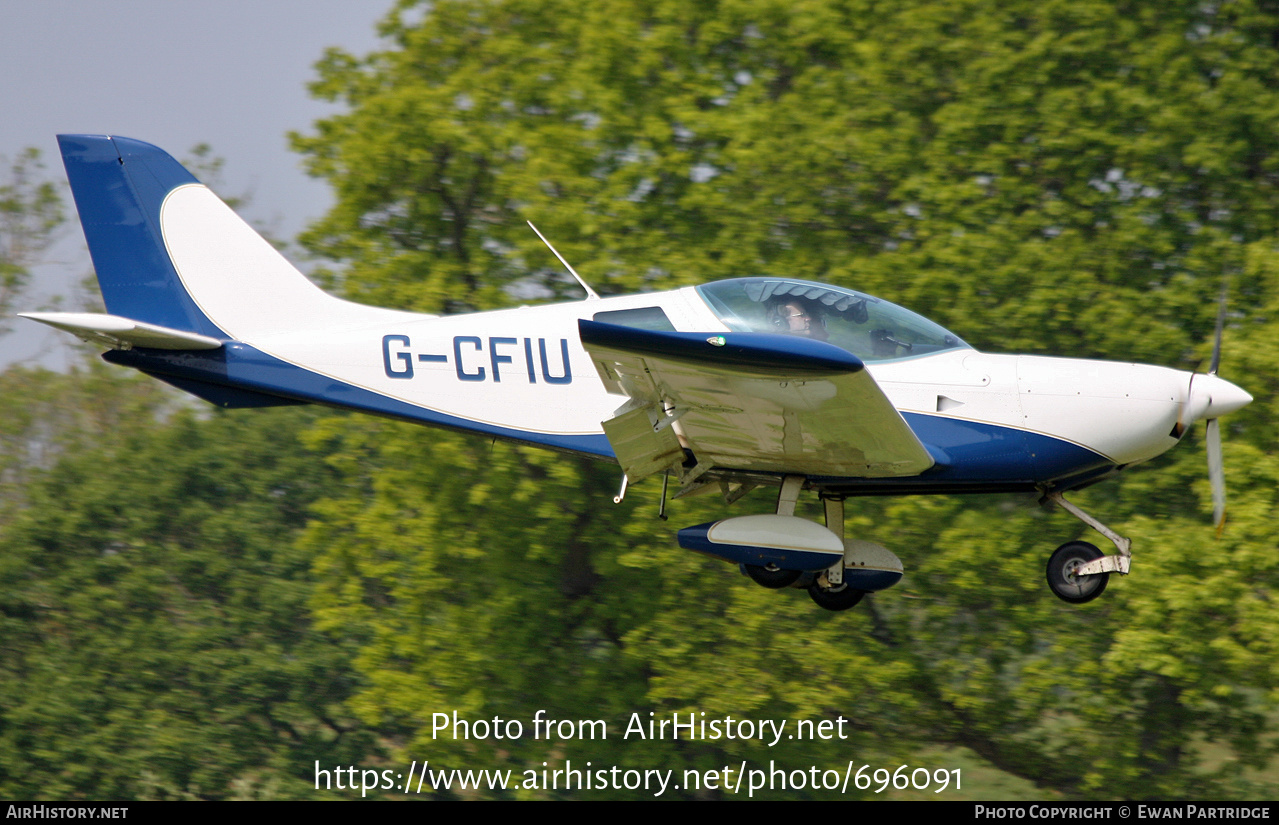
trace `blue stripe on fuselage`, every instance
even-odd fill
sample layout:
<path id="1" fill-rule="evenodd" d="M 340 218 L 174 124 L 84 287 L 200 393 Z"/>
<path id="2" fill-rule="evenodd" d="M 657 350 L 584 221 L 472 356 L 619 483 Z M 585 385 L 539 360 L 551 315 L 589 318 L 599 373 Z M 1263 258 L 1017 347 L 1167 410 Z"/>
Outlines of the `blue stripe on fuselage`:
<path id="1" fill-rule="evenodd" d="M 293 399 L 350 408 L 369 413 L 491 436 L 594 457 L 613 459 L 613 453 L 605 435 L 550 434 L 507 428 L 437 412 L 295 366 L 242 343 L 232 342 L 217 350 L 189 351 L 169 351 L 149 349 L 115 350 L 104 353 L 103 358 L 110 362 L 179 378 L 262 392 Z"/>
<path id="2" fill-rule="evenodd" d="M 818 488 L 855 493 L 931 492 L 1033 489 L 1041 483 L 1092 478 L 1114 469 L 1113 462 L 1086 448 L 1051 437 L 1006 426 L 919 413 L 906 412 L 902 416 L 939 463 L 918 476 L 868 479 L 826 477 L 812 478 Z M 547 434 L 503 427 L 434 411 L 298 367 L 244 344 L 232 342 L 218 350 L 174 351 L 143 349 L 109 351 L 103 357 L 110 362 L 185 379 L 261 392 L 286 398 L 353 408 L 361 411 L 601 458 L 612 459 L 614 454 L 604 434 L 584 435 Z"/>
<path id="3" fill-rule="evenodd" d="M 1007 426 L 906 411 L 903 417 L 938 464 L 918 476 L 868 479 L 848 479 L 829 477 L 812 479 L 816 486 L 832 492 L 852 494 L 936 493 L 1032 490 L 1043 484 L 1064 480 L 1079 481 L 1103 475 L 1115 468 L 1114 463 L 1100 454 L 1064 440 Z"/>
<path id="4" fill-rule="evenodd" d="M 945 466 L 941 464 L 922 475 L 944 477 L 955 476 L 973 480 L 1000 479 L 1031 479 L 1037 481 L 1049 481 L 1113 466 L 1113 462 L 1098 453 L 1070 442 L 1033 432 L 995 424 L 910 412 L 902 415 L 923 443 L 940 449 L 947 459 Z"/>

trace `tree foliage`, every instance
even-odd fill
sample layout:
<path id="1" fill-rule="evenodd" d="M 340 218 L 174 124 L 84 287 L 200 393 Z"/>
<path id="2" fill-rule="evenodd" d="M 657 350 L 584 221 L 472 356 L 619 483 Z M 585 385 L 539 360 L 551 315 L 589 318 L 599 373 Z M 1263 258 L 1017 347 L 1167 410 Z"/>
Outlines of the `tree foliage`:
<path id="1" fill-rule="evenodd" d="M 588 10 L 542 1 L 402 4 L 383 26 L 398 48 L 360 59 L 331 51 L 314 91 L 351 109 L 295 141 L 339 193 L 339 204 L 308 236 L 312 249 L 344 261 L 349 295 L 437 310 L 453 301 L 485 307 L 508 299 L 496 289 L 536 271 L 553 279 L 554 267 L 522 219 L 538 221 L 587 278 L 609 292 L 665 287 L 758 271 L 820 277 L 887 293 L 962 330 L 980 345 L 1176 362 L 1211 328 L 1211 303 L 1223 272 L 1242 271 L 1241 245 L 1272 234 L 1274 95 L 1266 89 L 1276 61 L 1264 14 L 1245 3 L 1218 6 L 1095 2 L 906 3 L 887 8 L 864 2 L 603 2 Z"/>
<path id="2" fill-rule="evenodd" d="M 40 179 L 43 167 L 37 149 L 27 148 L 10 164 L 0 157 L 0 165 L 6 166 L 4 178 L 0 180 L 0 318 L 9 314 L 14 300 L 30 279 L 30 267 L 53 241 L 55 231 L 64 219 L 62 201 L 54 184 Z M 0 321 L 0 333 L 6 326 Z"/>
<path id="3" fill-rule="evenodd" d="M 310 420 L 306 411 L 288 410 L 256 415 L 198 416 L 154 381 L 103 366 L 64 374 L 13 369 L 0 376 L 0 405 L 22 398 L 23 417 L 5 417 L 4 496 L 0 517 L 0 793 L 13 798 L 285 798 L 311 794 L 313 761 L 357 763 L 376 757 L 372 734 L 355 723 L 342 704 L 354 684 L 345 649 L 312 632 L 309 617 L 310 559 L 293 542 L 312 500 L 333 480 L 317 457 L 302 449 L 295 435 Z"/>
<path id="4" fill-rule="evenodd" d="M 1084 507 L 1135 540 L 1134 573 L 1082 608 L 1058 603 L 1042 584 L 1044 559 L 1056 543 L 1088 536 L 1083 525 L 1021 497 L 922 497 L 849 501 L 848 533 L 884 542 L 906 561 L 906 579 L 843 615 L 822 612 L 800 593 L 763 591 L 727 565 L 677 548 L 674 529 L 724 515 L 715 497 L 676 500 L 659 522 L 655 481 L 612 504 L 619 473 L 612 465 L 375 420 L 294 409 L 199 415 L 151 385 L 94 367 L 63 376 L 11 369 L 0 382 L 0 791 L 16 796 L 292 796 L 313 793 L 313 764 L 527 770 L 594 766 L 715 770 L 731 765 L 834 768 L 857 764 L 996 768 L 1024 783 L 998 791 L 1098 798 L 1270 796 L 1279 682 L 1274 510 L 1279 470 L 1279 251 L 1275 213 L 1279 14 L 1261 2 L 1163 3 L 1082 0 L 872 3 L 867 0 L 604 0 L 584 6 L 555 0 L 405 0 L 383 22 L 387 49 L 361 58 L 331 50 L 313 90 L 346 109 L 293 139 L 338 200 L 305 237 L 350 299 L 445 312 L 578 294 L 523 222 L 532 218 L 601 293 L 667 288 L 737 275 L 779 273 L 850 285 L 925 312 L 984 349 L 1140 360 L 1191 369 L 1206 358 L 1223 275 L 1232 297 L 1223 370 L 1258 399 L 1226 422 L 1230 529 L 1214 541 L 1199 431 L 1172 454 L 1077 495 Z M 630 719 L 681 713 L 715 719 L 848 720 L 845 740 L 621 739 Z M 520 720 L 527 734 L 517 740 L 439 735 L 435 713 Z M 606 721 L 610 738 L 530 735 L 536 712 L 553 719 Z M 769 512 L 771 495 L 756 491 L 727 512 Z M 569 791 L 520 789 L 499 796 L 568 796 Z"/>
<path id="5" fill-rule="evenodd" d="M 813 760 L 850 752 L 909 755 L 910 742 L 958 745 L 1046 790 L 1081 796 L 1211 796 L 1242 792 L 1274 750 L 1274 539 L 1264 517 L 1275 502 L 1267 412 L 1279 366 L 1273 323 L 1279 67 L 1279 16 L 1262 3 L 950 2 L 609 0 L 584 7 L 548 0 L 400 3 L 382 26 L 391 48 L 362 58 L 330 51 L 313 91 L 348 108 L 294 141 L 339 199 L 304 242 L 337 263 L 349 298 L 434 311 L 497 306 L 532 294 L 571 294 L 522 220 L 532 218 L 602 293 L 662 288 L 745 274 L 780 273 L 852 285 L 929 314 L 983 348 L 1138 360 L 1191 368 L 1204 357 L 1223 275 L 1233 287 L 1225 373 L 1238 369 L 1259 402 L 1231 423 L 1232 530 L 1213 543 L 1196 434 L 1175 454 L 1080 499 L 1138 543 L 1134 576 L 1083 609 L 1057 604 L 1041 585 L 1043 562 L 1053 544 L 1085 534 L 1081 525 L 1020 500 L 965 498 L 853 502 L 849 531 L 881 539 L 907 560 L 907 581 L 845 616 L 819 615 L 802 599 L 752 589 L 730 569 L 674 549 L 670 530 L 652 519 L 653 502 L 612 508 L 612 475 L 600 467 L 396 427 L 331 422 L 320 432 L 359 480 L 321 504 L 307 533 L 325 581 L 315 603 L 326 627 L 361 640 L 360 668 L 371 681 L 355 705 L 370 724 L 395 724 L 407 753 L 535 764 L 605 750 L 547 742 L 454 745 L 430 737 L 431 712 L 455 709 L 482 717 L 547 709 L 575 717 L 689 710 L 796 718 L 840 714 L 857 719 L 855 742 L 751 751 L 754 757 Z M 660 754 L 666 765 L 733 761 L 740 744 L 627 744 L 625 755 Z M 677 504 L 674 517 L 689 524 L 723 508 Z M 762 494 L 740 506 L 768 510 Z"/>

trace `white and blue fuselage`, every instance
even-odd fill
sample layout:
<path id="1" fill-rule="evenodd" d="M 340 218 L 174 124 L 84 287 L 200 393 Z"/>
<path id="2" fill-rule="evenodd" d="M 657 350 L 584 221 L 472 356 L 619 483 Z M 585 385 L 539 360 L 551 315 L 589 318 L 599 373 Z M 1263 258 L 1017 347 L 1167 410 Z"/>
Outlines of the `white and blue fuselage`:
<path id="1" fill-rule="evenodd" d="M 229 407 L 294 401 L 326 403 L 604 458 L 614 455 L 602 426 L 627 399 L 607 391 L 578 333 L 581 319 L 693 333 L 728 333 L 759 328 L 718 291 L 694 288 L 455 316 L 433 316 L 365 306 L 336 299 L 315 287 L 214 195 L 159 149 L 140 142 L 94 136 L 64 136 L 61 141 L 75 195 L 111 315 L 207 336 L 221 343 L 217 348 L 188 350 L 135 346 L 113 350 L 106 358 L 170 380 Z M 1145 365 L 976 352 L 953 336 L 926 355 L 898 347 L 887 353 L 860 352 L 867 370 L 934 460 L 933 466 L 908 476 L 844 477 L 823 470 L 821 455 L 808 455 L 810 442 L 795 442 L 795 455 L 762 460 L 746 446 L 741 464 L 717 469 L 747 473 L 786 473 L 798 466 L 819 486 L 853 493 L 1027 489 L 1076 486 L 1165 452 L 1179 440 L 1174 432 L 1190 401 L 1192 373 Z M 1201 391 L 1212 378 L 1213 409 L 1194 410 L 1199 418 L 1212 417 L 1246 395 L 1214 376 L 1198 376 Z M 740 281 L 799 283 L 775 278 Z"/>
<path id="2" fill-rule="evenodd" d="M 781 484 L 776 523 L 784 546 L 797 484 L 820 492 L 830 503 L 846 495 L 1037 490 L 1050 495 L 1079 487 L 1169 450 L 1195 420 L 1214 419 L 1249 402 L 1248 394 L 1217 376 L 1128 363 L 979 353 L 938 325 L 885 301 L 844 288 L 779 277 L 741 278 L 669 291 L 453 316 L 436 316 L 366 306 L 332 298 L 310 282 L 219 199 L 162 150 L 136 140 L 75 134 L 58 138 L 108 313 L 30 313 L 26 316 L 108 345 L 107 361 L 134 367 L 223 407 L 322 403 L 619 462 L 631 479 L 673 470 L 685 488 L 717 479 L 731 501 L 733 489 Z M 796 552 L 829 555 L 824 532 Z M 838 564 L 815 597 L 822 605 L 839 581 Z"/>

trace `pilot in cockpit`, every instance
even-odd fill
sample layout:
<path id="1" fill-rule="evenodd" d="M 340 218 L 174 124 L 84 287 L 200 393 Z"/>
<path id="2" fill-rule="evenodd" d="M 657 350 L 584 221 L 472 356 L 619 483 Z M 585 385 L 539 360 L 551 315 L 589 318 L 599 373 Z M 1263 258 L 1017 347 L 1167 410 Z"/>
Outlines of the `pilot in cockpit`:
<path id="1" fill-rule="evenodd" d="M 809 302 L 793 298 L 786 298 L 771 304 L 768 310 L 768 320 L 771 328 L 780 333 L 802 336 L 825 342 L 829 337 L 824 318 L 817 309 L 809 305 Z"/>

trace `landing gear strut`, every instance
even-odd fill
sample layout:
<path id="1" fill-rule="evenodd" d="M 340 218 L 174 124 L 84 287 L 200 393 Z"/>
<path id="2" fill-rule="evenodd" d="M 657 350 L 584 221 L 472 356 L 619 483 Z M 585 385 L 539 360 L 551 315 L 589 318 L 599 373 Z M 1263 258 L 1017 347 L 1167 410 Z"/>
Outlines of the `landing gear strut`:
<path id="1" fill-rule="evenodd" d="M 772 564 L 765 566 L 744 564 L 743 569 L 752 580 L 763 587 L 771 589 L 782 589 L 791 586 L 800 578 L 802 571 L 782 569 Z M 793 516 L 799 494 L 802 488 L 804 480 L 802 476 L 786 476 L 780 490 L 776 511 L 778 515 Z"/>
<path id="2" fill-rule="evenodd" d="M 809 595 L 816 604 L 825 609 L 833 611 L 841 611 L 849 609 L 858 604 L 865 595 L 864 591 L 854 589 L 844 581 L 845 559 L 841 558 L 838 562 L 819 574 L 808 587 Z M 842 540 L 844 536 L 844 511 L 842 498 L 825 498 L 824 502 L 826 526 Z"/>
<path id="3" fill-rule="evenodd" d="M 1047 581 L 1054 595 L 1070 603 L 1081 604 L 1100 596 L 1105 589 L 1111 572 L 1127 575 L 1131 564 L 1131 540 L 1118 534 L 1065 499 L 1061 492 L 1047 492 L 1042 500 L 1054 502 L 1113 542 L 1118 551 L 1117 555 L 1107 556 L 1096 546 L 1082 541 L 1069 542 L 1059 547 L 1050 557 L 1047 567 Z"/>
<path id="4" fill-rule="evenodd" d="M 806 589 L 817 606 L 833 611 L 844 611 L 858 604 L 867 594 L 891 587 L 902 578 L 902 563 L 889 549 L 869 540 L 844 538 L 844 496 L 819 490 L 825 509 L 825 526 L 794 515 L 798 498 L 807 480 L 802 475 L 789 475 L 782 478 L 775 514 L 742 516 L 680 529 L 678 536 L 681 547 L 705 553 L 738 564 L 742 572 L 764 588 L 779 589 L 790 587 Z"/>

